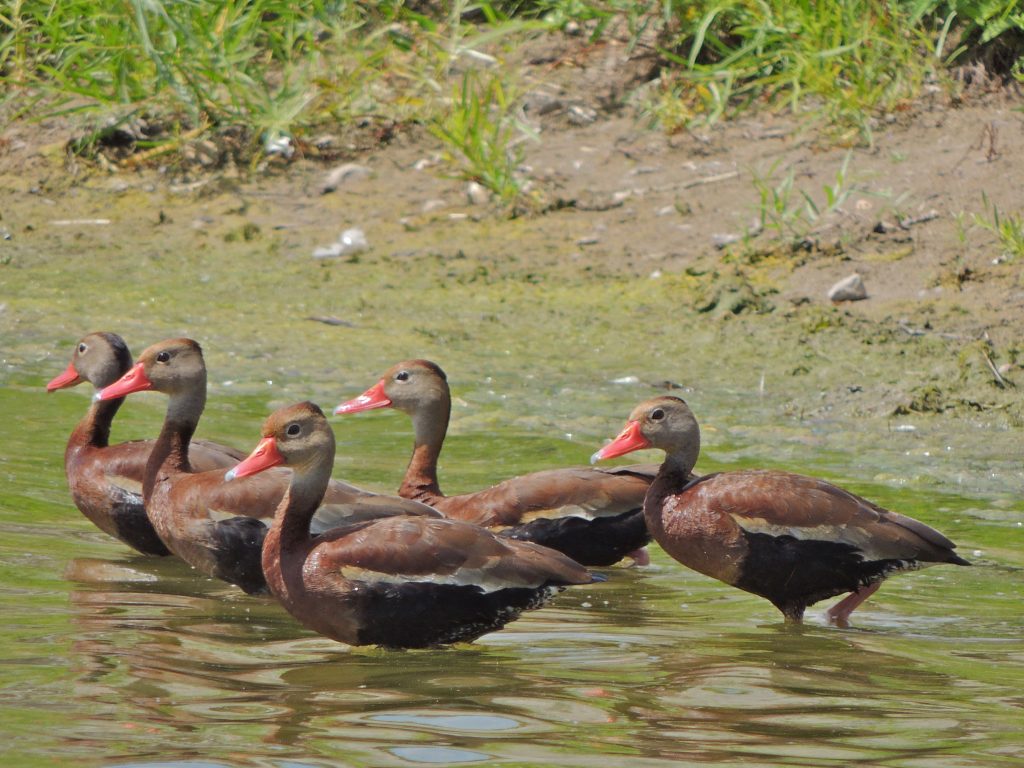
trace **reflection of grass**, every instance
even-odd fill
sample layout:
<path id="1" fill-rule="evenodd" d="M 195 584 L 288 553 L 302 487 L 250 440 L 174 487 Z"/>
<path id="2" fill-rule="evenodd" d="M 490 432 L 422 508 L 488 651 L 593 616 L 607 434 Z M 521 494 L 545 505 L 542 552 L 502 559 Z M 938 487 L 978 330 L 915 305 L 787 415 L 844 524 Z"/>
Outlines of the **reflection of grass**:
<path id="1" fill-rule="evenodd" d="M 1005 256 L 1010 259 L 1024 257 L 1024 219 L 1021 215 L 1001 213 L 997 206 L 983 192 L 982 197 L 985 210 L 983 214 L 971 214 L 974 223 L 996 236 Z"/>

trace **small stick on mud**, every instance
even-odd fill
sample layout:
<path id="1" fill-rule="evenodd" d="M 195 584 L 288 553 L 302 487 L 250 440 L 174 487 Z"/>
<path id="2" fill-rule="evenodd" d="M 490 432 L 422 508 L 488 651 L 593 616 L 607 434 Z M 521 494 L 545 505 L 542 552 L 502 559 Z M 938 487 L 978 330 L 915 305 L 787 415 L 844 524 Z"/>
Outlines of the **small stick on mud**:
<path id="1" fill-rule="evenodd" d="M 987 351 L 982 350 L 982 354 L 994 378 L 996 385 L 1003 389 L 1016 386 L 1013 382 L 1005 378 L 999 371 Z"/>
<path id="2" fill-rule="evenodd" d="M 333 316 L 327 316 L 316 315 L 312 316 L 308 316 L 306 319 L 310 321 L 322 323 L 331 326 L 337 326 L 351 328 L 356 327 L 355 323 Z"/>
<path id="3" fill-rule="evenodd" d="M 734 178 L 739 176 L 739 171 L 735 170 L 724 173 L 689 181 L 680 186 L 681 189 L 687 189 L 698 186 L 715 183 Z"/>
<path id="4" fill-rule="evenodd" d="M 879 221 L 875 226 L 873 231 L 880 234 L 885 234 L 898 230 L 896 229 L 908 230 L 913 226 L 939 218 L 939 212 L 934 209 L 915 217 L 906 217 L 898 220 L 896 225 L 883 221 Z"/>

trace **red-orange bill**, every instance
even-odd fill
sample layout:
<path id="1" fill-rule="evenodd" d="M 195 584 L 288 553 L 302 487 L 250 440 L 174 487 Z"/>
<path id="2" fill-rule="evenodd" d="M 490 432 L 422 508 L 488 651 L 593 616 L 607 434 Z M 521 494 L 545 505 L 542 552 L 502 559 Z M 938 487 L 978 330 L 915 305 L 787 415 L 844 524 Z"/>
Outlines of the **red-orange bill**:
<path id="1" fill-rule="evenodd" d="M 392 402 L 384 392 L 384 380 L 381 380 L 361 395 L 337 406 L 334 411 L 334 415 L 354 413 L 379 408 L 391 406 Z"/>
<path id="2" fill-rule="evenodd" d="M 119 379 L 96 393 L 95 400 L 107 400 L 125 396 L 135 392 L 150 390 L 154 387 L 145 372 L 142 362 L 136 364 Z"/>
<path id="3" fill-rule="evenodd" d="M 630 421 L 618 436 L 611 442 L 593 454 L 591 458 L 591 463 L 595 463 L 600 460 L 617 457 L 633 451 L 651 447 L 650 442 L 641 434 L 639 421 Z"/>
<path id="4" fill-rule="evenodd" d="M 225 482 L 255 474 L 283 463 L 284 459 L 276 447 L 276 440 L 272 437 L 265 437 L 245 459 L 225 474 Z"/>
<path id="5" fill-rule="evenodd" d="M 82 379 L 75 368 L 73 363 L 69 363 L 65 371 L 51 380 L 46 386 L 47 391 L 51 392 L 56 390 L 75 386 L 80 383 Z"/>

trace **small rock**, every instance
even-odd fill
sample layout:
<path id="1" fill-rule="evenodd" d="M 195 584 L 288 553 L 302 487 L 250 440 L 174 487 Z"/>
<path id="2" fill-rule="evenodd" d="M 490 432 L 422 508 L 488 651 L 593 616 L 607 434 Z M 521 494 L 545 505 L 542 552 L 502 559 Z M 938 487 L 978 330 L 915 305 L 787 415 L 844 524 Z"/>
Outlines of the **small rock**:
<path id="1" fill-rule="evenodd" d="M 713 234 L 711 239 L 714 246 L 718 249 L 722 249 L 732 244 L 741 240 L 741 236 L 737 234 Z"/>
<path id="2" fill-rule="evenodd" d="M 337 242 L 325 247 L 317 247 L 313 250 L 312 257 L 318 259 L 331 258 L 336 257 L 341 255 L 341 245 Z"/>
<path id="3" fill-rule="evenodd" d="M 344 253 L 350 253 L 359 252 L 368 249 L 369 245 L 365 233 L 360 228 L 351 228 L 344 231 L 339 238 L 339 243 L 344 247 Z"/>
<path id="4" fill-rule="evenodd" d="M 195 143 L 194 148 L 196 158 L 201 165 L 208 167 L 218 164 L 220 161 L 220 150 L 214 142 L 207 140 L 203 140 Z"/>
<path id="5" fill-rule="evenodd" d="M 524 98 L 523 103 L 524 109 L 527 114 L 540 116 L 552 113 L 562 109 L 564 105 L 562 100 L 557 95 L 544 91 L 539 90 L 529 92 Z"/>
<path id="6" fill-rule="evenodd" d="M 865 300 L 868 296 L 865 285 L 862 278 L 859 274 L 854 273 L 833 285 L 828 292 L 828 298 L 833 302 Z"/>
<path id="7" fill-rule="evenodd" d="M 263 146 L 265 154 L 269 156 L 277 155 L 289 159 L 293 156 L 295 149 L 291 138 L 287 133 L 277 130 L 265 132 L 263 139 Z"/>
<path id="8" fill-rule="evenodd" d="M 364 232 L 358 228 L 350 228 L 341 233 L 337 241 L 328 246 L 315 248 L 312 254 L 313 258 L 320 259 L 354 255 L 366 250 L 370 247 Z"/>
<path id="9" fill-rule="evenodd" d="M 343 184 L 352 181 L 365 178 L 370 175 L 371 171 L 368 167 L 354 163 L 345 163 L 331 170 L 325 177 L 320 189 L 320 194 L 327 194 L 334 191 Z"/>
<path id="10" fill-rule="evenodd" d="M 445 208 L 447 204 L 444 199 L 436 198 L 434 199 L 430 199 L 424 202 L 421 208 L 422 213 L 428 213 Z"/>
<path id="11" fill-rule="evenodd" d="M 466 193 L 469 203 L 473 205 L 486 205 L 490 200 L 490 192 L 482 185 L 476 182 L 470 182 L 466 188 Z"/>
<path id="12" fill-rule="evenodd" d="M 591 124 L 597 120 L 597 113 L 595 109 L 580 105 L 571 105 L 568 110 L 568 119 L 571 124 L 578 126 L 585 126 Z"/>

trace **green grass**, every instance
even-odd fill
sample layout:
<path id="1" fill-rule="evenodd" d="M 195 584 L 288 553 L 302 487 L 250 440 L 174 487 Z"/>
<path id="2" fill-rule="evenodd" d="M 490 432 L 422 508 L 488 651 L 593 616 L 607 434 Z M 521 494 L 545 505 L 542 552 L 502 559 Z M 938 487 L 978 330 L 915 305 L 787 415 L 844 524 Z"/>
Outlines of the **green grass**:
<path id="1" fill-rule="evenodd" d="M 1017 214 L 1011 214 L 1003 212 L 982 193 L 984 213 L 971 215 L 974 223 L 995 236 L 1001 251 L 1001 257 L 1006 260 L 1015 260 L 1024 258 L 1024 216 Z"/>
<path id="2" fill-rule="evenodd" d="M 957 0 L 664 0 L 642 3 L 619 0 L 515 0 L 404 5 L 403 0 L 385 2 L 250 0 L 160 2 L 156 0 L 13 0 L 0 8 L 0 112 L 5 120 L 72 112 L 95 116 L 92 140 L 101 141 L 110 127 L 145 118 L 154 133 L 136 137 L 136 150 L 231 130 L 250 157 L 259 155 L 274 137 L 288 136 L 300 144 L 318 131 L 331 131 L 369 117 L 426 125 L 444 146 L 457 173 L 480 182 L 503 204 L 522 197 L 522 181 L 515 177 L 516 146 L 523 129 L 514 122 L 516 73 L 503 61 L 506 45 L 531 34 L 555 33 L 571 24 L 587 33 L 584 42 L 625 36 L 628 51 L 653 50 L 661 66 L 661 78 L 647 92 L 646 113 L 666 131 L 764 108 L 814 116 L 831 126 L 838 142 L 870 142 L 874 116 L 909 107 L 926 82 L 942 82 L 947 68 L 975 58 L 1004 67 L 1003 75 L 1022 77 L 1024 12 L 1014 0 L 961 1 Z M 88 140 L 76 145 L 85 154 L 91 148 Z"/>
<path id="3" fill-rule="evenodd" d="M 445 145 L 448 160 L 462 178 L 477 182 L 490 191 L 495 203 L 504 207 L 512 206 L 525 197 L 524 182 L 516 170 L 522 159 L 522 148 L 520 139 L 528 135 L 527 129 L 514 119 L 510 112 L 510 100 L 499 78 L 467 73 L 453 94 L 451 109 L 432 124 L 431 131 Z"/>
<path id="4" fill-rule="evenodd" d="M 806 238 L 825 217 L 837 213 L 854 189 L 849 176 L 850 155 L 848 151 L 837 170 L 833 183 L 823 185 L 819 199 L 795 184 L 795 173 L 792 168 L 776 182 L 776 165 L 772 166 L 766 176 L 753 172 L 753 184 L 758 194 L 757 216 L 759 232 L 767 232 L 780 242 L 796 243 Z"/>

